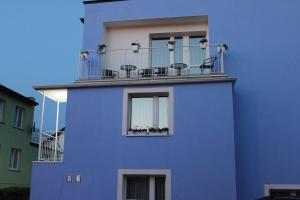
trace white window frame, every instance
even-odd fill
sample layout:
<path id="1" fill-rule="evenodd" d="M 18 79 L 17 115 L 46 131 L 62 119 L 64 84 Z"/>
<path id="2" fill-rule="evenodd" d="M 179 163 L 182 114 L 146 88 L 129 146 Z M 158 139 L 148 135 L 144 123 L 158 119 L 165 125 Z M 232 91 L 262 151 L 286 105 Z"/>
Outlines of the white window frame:
<path id="1" fill-rule="evenodd" d="M 162 87 L 150 88 L 146 87 L 148 88 L 125 88 L 123 91 L 123 109 L 122 130 L 122 135 L 127 136 L 165 136 L 172 135 L 174 131 L 173 128 L 173 87 Z M 131 109 L 130 102 L 131 95 L 143 95 L 148 96 L 152 94 L 156 94 L 158 93 L 168 93 L 168 133 L 156 134 L 129 134 L 131 133 L 127 131 L 130 127 L 130 123 L 129 125 L 130 119 L 129 114 Z"/>
<path id="2" fill-rule="evenodd" d="M 202 36 L 208 40 L 208 30 L 202 30 L 204 31 L 200 31 L 200 33 L 188 32 L 186 33 L 171 33 L 163 34 L 165 33 L 157 34 L 150 34 L 149 37 L 149 45 L 152 49 L 152 40 L 154 39 L 165 38 L 169 38 L 170 41 L 175 41 L 176 38 L 181 37 L 183 42 L 183 63 L 187 64 L 188 66 L 188 68 L 199 67 L 198 65 L 194 66 L 196 65 L 191 66 L 190 63 L 190 37 L 198 36 L 200 37 Z M 170 63 L 168 64 L 173 64 L 175 57 L 175 53 L 174 51 L 170 51 Z M 209 58 L 209 47 L 207 47 L 206 50 L 206 58 Z M 150 52 L 151 57 L 150 62 L 152 61 L 152 53 Z M 200 48 L 200 43 L 199 46 Z"/>
<path id="3" fill-rule="evenodd" d="M 1 99 L 0 100 L 0 122 L 4 122 L 4 118 L 5 106 L 5 100 Z"/>
<path id="4" fill-rule="evenodd" d="M 21 150 L 17 148 L 12 148 L 11 151 L 10 161 L 9 168 L 11 170 L 18 171 L 20 166 L 20 158 Z M 17 164 L 16 168 L 12 165 L 14 165 L 15 156 L 17 156 Z"/>
<path id="5" fill-rule="evenodd" d="M 300 184 L 265 184 L 264 187 L 265 196 L 269 196 L 270 194 L 270 190 L 273 189 L 287 189 L 296 190 L 300 190 Z"/>
<path id="6" fill-rule="evenodd" d="M 154 200 L 155 196 L 155 190 L 152 188 L 155 183 L 151 177 L 160 176 L 165 176 L 165 200 L 171 200 L 171 170 L 167 169 L 118 169 L 117 193 L 117 200 L 126 200 L 126 176 L 135 175 L 142 175 L 149 176 L 150 178 L 150 188 L 149 193 L 150 199 L 148 200 Z"/>
<path id="7" fill-rule="evenodd" d="M 25 109 L 22 107 L 17 105 L 15 111 L 14 126 L 15 128 L 19 128 L 21 129 L 23 128 L 23 124 Z M 22 118 L 21 119 L 20 126 L 18 126 L 17 121 L 18 117 Z M 18 113 L 18 109 L 20 110 Z M 22 114 L 21 115 L 21 116 L 18 115 Z"/>

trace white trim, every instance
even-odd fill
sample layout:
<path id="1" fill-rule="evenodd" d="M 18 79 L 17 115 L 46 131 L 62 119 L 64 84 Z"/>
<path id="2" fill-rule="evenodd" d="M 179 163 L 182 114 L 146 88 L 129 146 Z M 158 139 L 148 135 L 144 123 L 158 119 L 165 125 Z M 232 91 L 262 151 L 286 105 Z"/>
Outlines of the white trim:
<path id="1" fill-rule="evenodd" d="M 125 183 L 126 185 L 125 177 L 126 179 L 126 175 L 147 175 L 151 176 L 151 175 L 155 176 L 156 175 L 163 175 L 166 177 L 165 186 L 165 200 L 171 200 L 171 170 L 167 169 L 118 169 L 117 191 L 117 200 L 125 200 L 124 192 L 123 192 L 126 188 Z"/>
<path id="2" fill-rule="evenodd" d="M 57 156 L 57 151 L 58 139 L 58 135 L 59 119 L 60 103 L 59 101 L 55 102 L 57 103 L 56 116 L 56 122 L 55 137 L 55 147 L 54 158 L 54 162 L 56 162 Z"/>
<path id="3" fill-rule="evenodd" d="M 265 196 L 269 196 L 270 194 L 270 190 L 273 189 L 293 189 L 291 190 L 296 189 L 300 189 L 300 184 L 265 184 L 264 187 Z"/>
<path id="4" fill-rule="evenodd" d="M 189 65 L 190 67 L 190 56 L 189 41 L 189 37 L 191 37 L 187 34 L 182 37 L 183 39 L 183 63 L 186 63 L 188 67 Z"/>
<path id="5" fill-rule="evenodd" d="M 145 87 L 141 87 L 137 88 L 124 88 L 123 91 L 123 104 L 122 131 L 122 135 L 123 135 L 127 136 L 128 124 L 128 114 L 129 110 L 128 101 L 129 94 L 142 94 L 161 93 L 168 93 L 168 121 L 169 135 L 172 135 L 174 131 L 173 128 L 173 97 L 173 87 L 154 87 L 148 88 L 150 87 L 143 88 Z M 138 136 L 144 136 L 142 134 Z"/>
<path id="6" fill-rule="evenodd" d="M 153 98 L 153 112 L 152 110 L 153 114 L 153 123 L 154 127 L 158 127 L 159 125 L 159 104 L 158 100 L 159 102 L 159 98 L 160 97 L 156 96 L 151 97 Z"/>
<path id="7" fill-rule="evenodd" d="M 38 159 L 40 162 L 41 158 L 41 148 L 42 144 L 41 146 L 42 142 L 42 133 L 44 122 L 45 105 L 45 100 L 46 96 L 43 91 L 42 93 L 42 107 L 41 114 L 40 127 L 39 140 L 39 144 Z"/>
<path id="8" fill-rule="evenodd" d="M 149 200 L 155 200 L 155 176 L 150 176 L 149 179 Z"/>

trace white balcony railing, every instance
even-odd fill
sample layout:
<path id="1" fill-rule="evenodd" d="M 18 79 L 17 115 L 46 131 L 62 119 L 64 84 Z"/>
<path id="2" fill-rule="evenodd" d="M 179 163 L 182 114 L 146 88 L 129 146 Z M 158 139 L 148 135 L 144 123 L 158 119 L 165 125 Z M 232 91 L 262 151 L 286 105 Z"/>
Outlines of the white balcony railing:
<path id="1" fill-rule="evenodd" d="M 40 137 L 39 156 L 39 161 L 43 161 L 56 162 L 63 161 L 64 147 L 64 133 L 63 131 L 55 132 L 48 132 L 40 131 Z"/>
<path id="2" fill-rule="evenodd" d="M 224 74 L 224 63 L 223 59 L 225 50 L 228 49 L 227 45 L 221 44 L 214 45 L 208 45 L 204 48 L 197 46 L 174 46 L 173 48 L 165 47 L 139 48 L 139 46 L 131 49 L 113 49 L 82 51 L 80 55 L 79 74 L 79 80 L 88 80 L 114 78 L 141 78 L 148 77 L 157 78 L 167 76 L 196 76 L 207 75 Z"/>

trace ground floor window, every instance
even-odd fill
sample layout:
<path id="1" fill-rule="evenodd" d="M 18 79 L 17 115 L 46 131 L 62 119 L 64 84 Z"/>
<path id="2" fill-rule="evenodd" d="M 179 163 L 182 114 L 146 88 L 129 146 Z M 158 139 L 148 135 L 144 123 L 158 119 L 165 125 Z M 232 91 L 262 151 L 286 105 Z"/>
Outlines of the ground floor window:
<path id="1" fill-rule="evenodd" d="M 118 185 L 118 200 L 170 200 L 170 174 L 169 170 L 119 170 Z"/>
<path id="2" fill-rule="evenodd" d="M 268 184 L 266 185 L 265 186 L 265 196 L 271 198 L 275 199 L 280 198 L 280 199 L 285 198 L 300 198 L 300 185 L 294 184 Z"/>
<path id="3" fill-rule="evenodd" d="M 126 179 L 126 200 L 151 200 L 149 199 L 158 200 L 165 200 L 165 176 L 135 176 L 130 175 L 125 177 Z"/>

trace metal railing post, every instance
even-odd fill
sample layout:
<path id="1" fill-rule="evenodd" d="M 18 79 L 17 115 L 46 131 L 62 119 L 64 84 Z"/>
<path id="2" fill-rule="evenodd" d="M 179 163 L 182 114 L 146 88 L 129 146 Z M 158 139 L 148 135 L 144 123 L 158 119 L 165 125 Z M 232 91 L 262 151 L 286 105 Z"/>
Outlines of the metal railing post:
<path id="1" fill-rule="evenodd" d="M 60 103 L 61 102 L 57 101 L 57 105 L 56 118 L 56 123 L 55 138 L 55 142 L 54 157 L 54 162 L 56 161 L 57 157 L 57 150 L 58 134 L 58 125 L 59 121 L 58 123 L 59 117 L 59 107 Z"/>
<path id="2" fill-rule="evenodd" d="M 224 73 L 224 47 L 219 47 L 220 49 L 220 62 L 219 60 L 220 64 L 220 72 L 223 73 Z"/>
<path id="3" fill-rule="evenodd" d="M 41 114 L 40 130 L 39 139 L 39 146 L 38 157 L 38 161 L 42 160 L 41 159 L 42 143 L 42 136 L 43 132 L 42 134 L 44 120 L 44 116 L 45 100 L 45 95 L 43 91 L 42 109 Z"/>

